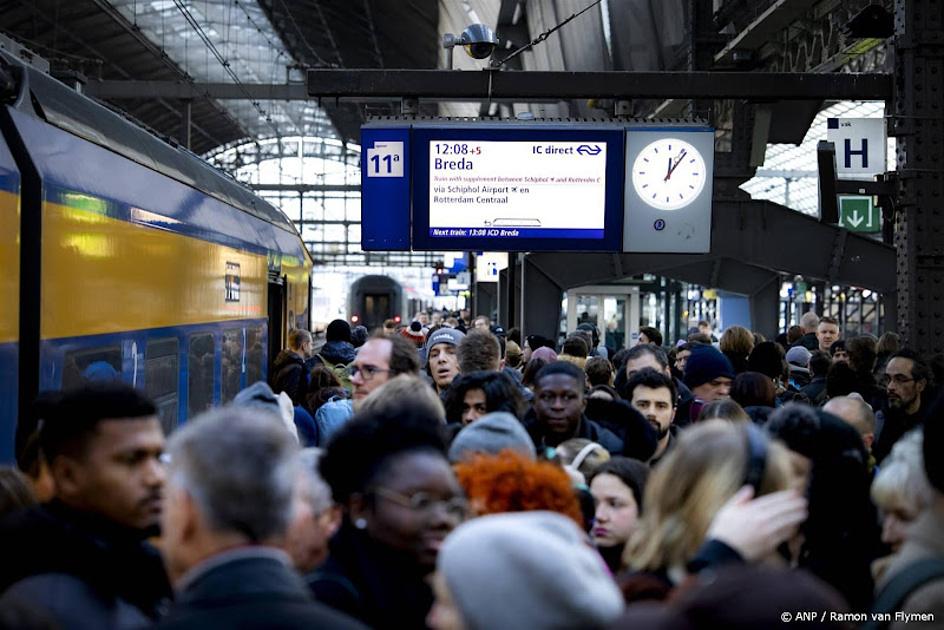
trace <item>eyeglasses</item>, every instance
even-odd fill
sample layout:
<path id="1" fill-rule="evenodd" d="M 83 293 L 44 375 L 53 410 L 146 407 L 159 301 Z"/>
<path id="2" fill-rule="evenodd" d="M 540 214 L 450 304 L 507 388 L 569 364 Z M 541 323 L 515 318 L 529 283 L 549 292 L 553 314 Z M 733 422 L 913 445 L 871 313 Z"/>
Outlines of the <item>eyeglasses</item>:
<path id="1" fill-rule="evenodd" d="M 902 385 L 907 384 L 916 380 L 915 378 L 909 377 L 902 374 L 895 374 L 893 375 L 885 375 L 882 380 L 882 385 L 886 387 L 893 382 L 896 384 Z"/>
<path id="2" fill-rule="evenodd" d="M 418 492 L 408 496 L 384 487 L 375 487 L 372 492 L 410 510 L 430 516 L 437 507 L 442 507 L 449 516 L 459 519 L 464 519 L 468 511 L 467 501 L 461 497 L 456 497 L 446 500 L 436 499 L 424 492 Z"/>
<path id="3" fill-rule="evenodd" d="M 359 373 L 364 381 L 371 381 L 376 374 L 390 372 L 390 369 L 385 369 L 370 365 L 359 366 L 355 365 L 352 365 L 347 368 L 347 373 L 352 377 Z"/>

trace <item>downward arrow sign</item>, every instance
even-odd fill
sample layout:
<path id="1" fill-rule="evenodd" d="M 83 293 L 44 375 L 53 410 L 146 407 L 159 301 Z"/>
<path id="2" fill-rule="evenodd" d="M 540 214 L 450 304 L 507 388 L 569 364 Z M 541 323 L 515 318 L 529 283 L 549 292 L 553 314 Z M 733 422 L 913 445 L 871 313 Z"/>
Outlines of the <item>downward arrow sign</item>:
<path id="1" fill-rule="evenodd" d="M 864 219 L 859 213 L 857 209 L 851 213 L 847 221 L 852 227 L 856 228 L 860 226 Z"/>

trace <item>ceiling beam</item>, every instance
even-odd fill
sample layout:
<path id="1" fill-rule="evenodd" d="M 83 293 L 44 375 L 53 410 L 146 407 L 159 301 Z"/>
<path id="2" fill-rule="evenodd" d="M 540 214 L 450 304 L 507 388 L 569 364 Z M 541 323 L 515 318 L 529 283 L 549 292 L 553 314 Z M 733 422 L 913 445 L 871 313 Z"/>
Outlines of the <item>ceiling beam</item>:
<path id="1" fill-rule="evenodd" d="M 312 192 L 357 192 L 361 191 L 361 184 L 247 184 L 249 188 L 257 192 L 295 192 L 299 193 Z"/>
<path id="2" fill-rule="evenodd" d="M 293 101 L 310 100 L 305 84 L 262 84 L 244 83 L 240 86 L 234 83 L 195 83 L 180 81 L 117 80 L 89 80 L 84 87 L 84 92 L 88 95 L 100 99 L 119 100 L 149 98 L 179 99 L 184 100 L 206 98 L 217 100 L 264 100 Z"/>
<path id="3" fill-rule="evenodd" d="M 529 71 L 525 72 L 428 70 L 309 69 L 308 74 L 308 92 L 311 97 L 333 98 L 348 97 L 418 97 L 499 99 L 510 98 L 523 101 L 535 98 L 574 99 L 598 97 L 620 98 L 776 99 L 781 100 L 890 100 L 893 92 L 893 76 L 883 73 L 781 73 L 759 72 L 593 72 Z"/>

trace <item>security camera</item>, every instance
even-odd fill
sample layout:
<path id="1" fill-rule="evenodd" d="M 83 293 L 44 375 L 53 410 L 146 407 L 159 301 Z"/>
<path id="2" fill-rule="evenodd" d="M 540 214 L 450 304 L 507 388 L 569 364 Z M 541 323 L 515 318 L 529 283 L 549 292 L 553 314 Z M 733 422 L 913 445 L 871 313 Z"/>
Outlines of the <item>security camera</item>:
<path id="1" fill-rule="evenodd" d="M 442 45 L 448 52 L 449 67 L 452 67 L 452 49 L 457 45 L 463 46 L 470 57 L 477 59 L 485 59 L 491 56 L 499 44 L 499 39 L 493 30 L 484 24 L 471 24 L 457 37 L 450 33 L 444 34 Z"/>

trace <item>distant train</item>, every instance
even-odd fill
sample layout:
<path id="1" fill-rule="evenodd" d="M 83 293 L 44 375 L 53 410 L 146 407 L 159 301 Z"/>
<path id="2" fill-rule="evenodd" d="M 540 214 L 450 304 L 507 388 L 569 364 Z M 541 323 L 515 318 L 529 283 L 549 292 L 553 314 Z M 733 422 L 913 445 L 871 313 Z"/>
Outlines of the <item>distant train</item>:
<path id="1" fill-rule="evenodd" d="M 408 322 L 410 317 L 429 306 L 425 300 L 410 297 L 410 290 L 402 286 L 397 280 L 385 275 L 366 275 L 353 282 L 350 287 L 348 298 L 348 314 L 351 325 L 364 325 L 370 332 L 382 327 L 385 320 L 391 319 L 398 323 Z"/>
<path id="2" fill-rule="evenodd" d="M 352 283 L 349 291 L 348 304 L 348 310 L 349 320 L 352 325 L 364 325 L 370 332 L 382 326 L 385 320 L 392 319 L 398 322 L 409 316 L 402 286 L 395 279 L 381 275 L 366 275 Z"/>
<path id="3" fill-rule="evenodd" d="M 280 211 L 187 152 L 173 148 L 119 116 L 6 53 L 0 52 L 0 259 L 0 463 L 8 463 L 32 427 L 30 404 L 40 390 L 66 388 L 93 380 L 121 379 L 138 387 L 155 400 L 166 432 L 208 407 L 228 401 L 244 386 L 266 377 L 267 367 L 292 327 L 309 327 L 311 259 L 295 227 Z"/>

